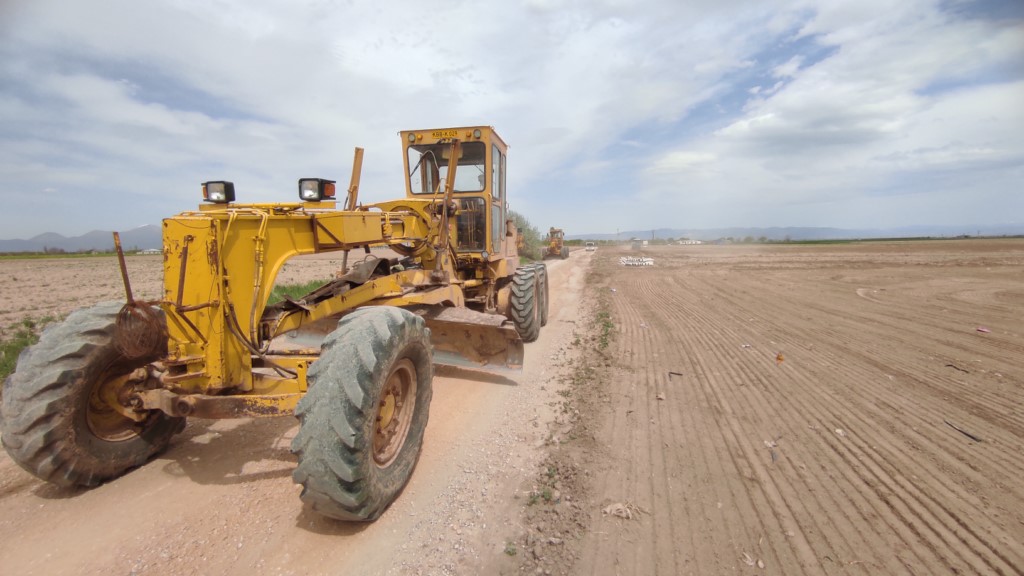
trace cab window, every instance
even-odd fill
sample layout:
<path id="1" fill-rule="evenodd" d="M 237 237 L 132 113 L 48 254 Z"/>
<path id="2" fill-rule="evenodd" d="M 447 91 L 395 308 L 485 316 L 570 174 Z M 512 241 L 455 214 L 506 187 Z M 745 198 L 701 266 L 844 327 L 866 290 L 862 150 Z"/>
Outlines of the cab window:
<path id="1" fill-rule="evenodd" d="M 425 144 L 409 146 L 408 150 L 410 190 L 415 194 L 433 194 L 443 192 L 444 183 L 446 179 L 451 148 L 450 144 Z M 485 190 L 486 178 L 486 148 L 484 142 L 466 142 L 461 145 L 454 185 L 454 192 L 479 192 Z"/>

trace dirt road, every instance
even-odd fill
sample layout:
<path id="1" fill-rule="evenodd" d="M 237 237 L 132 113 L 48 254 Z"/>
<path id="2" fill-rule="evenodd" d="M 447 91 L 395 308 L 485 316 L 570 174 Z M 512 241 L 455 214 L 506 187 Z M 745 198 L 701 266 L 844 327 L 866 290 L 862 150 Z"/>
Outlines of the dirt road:
<path id="1" fill-rule="evenodd" d="M 192 421 L 163 456 L 119 479 L 92 490 L 66 491 L 44 484 L 25 473 L 2 454 L 0 466 L 0 573 L 21 575 L 204 574 L 473 574 L 485 559 L 501 554 L 508 522 L 517 512 L 516 490 L 536 468 L 560 384 L 560 375 L 568 361 L 587 259 L 582 251 L 565 261 L 550 261 L 551 317 L 539 340 L 526 346 L 525 372 L 507 379 L 451 370 L 438 370 L 423 453 L 409 486 L 379 521 L 368 525 L 343 524 L 324 519 L 303 509 L 290 475 L 295 463 L 288 446 L 298 427 L 293 418 Z M 5 275 L 31 286 L 71 281 L 92 288 L 92 301 L 121 297 L 115 260 L 17 262 Z M 139 291 L 153 295 L 159 292 L 159 258 L 129 258 Z M 338 266 L 333 260 L 313 260 L 286 268 L 283 280 L 329 277 Z M 61 307 L 39 304 L 36 310 L 61 313 Z M 8 296 L 28 297 L 24 289 L 7 289 Z"/>

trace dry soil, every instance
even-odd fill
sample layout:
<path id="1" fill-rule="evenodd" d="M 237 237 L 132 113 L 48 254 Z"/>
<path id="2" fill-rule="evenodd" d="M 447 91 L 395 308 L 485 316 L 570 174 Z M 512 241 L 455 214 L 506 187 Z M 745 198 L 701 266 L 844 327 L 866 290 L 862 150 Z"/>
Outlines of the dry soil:
<path id="1" fill-rule="evenodd" d="M 527 345 L 526 370 L 510 379 L 446 370 L 438 375 L 423 454 L 408 488 L 377 523 L 354 526 L 327 521 L 303 509 L 289 475 L 294 462 L 287 447 L 297 425 L 292 418 L 191 423 L 166 454 L 128 475 L 93 490 L 63 491 L 44 485 L 0 455 L 0 565 L 11 574 L 941 574 L 1022 574 L 1024 555 L 1024 241 L 1007 239 L 814 245 L 653 247 L 641 253 L 605 248 L 551 262 L 552 317 L 537 343 Z M 0 262 L 1 323 L 22 314 L 65 313 L 65 300 L 47 291 L 92 286 L 88 301 L 120 296 L 116 262 Z M 338 265 L 322 260 L 290 267 L 298 277 L 330 275 Z M 621 255 L 653 257 L 653 267 L 622 267 Z M 155 275 L 160 263 L 137 257 L 131 265 Z M 102 264 L 112 268 L 103 274 L 86 272 Z"/>

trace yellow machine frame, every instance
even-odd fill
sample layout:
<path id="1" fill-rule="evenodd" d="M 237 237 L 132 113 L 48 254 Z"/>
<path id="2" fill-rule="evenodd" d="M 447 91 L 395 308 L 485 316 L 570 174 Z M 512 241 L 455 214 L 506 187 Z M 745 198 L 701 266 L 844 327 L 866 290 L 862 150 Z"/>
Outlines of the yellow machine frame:
<path id="1" fill-rule="evenodd" d="M 414 194 L 407 181 L 406 199 L 355 207 L 361 149 L 357 154 L 350 195 L 341 211 L 335 201 L 276 204 L 213 204 L 163 220 L 164 289 L 159 305 L 166 317 L 168 344 L 158 387 L 140 393 L 131 408 L 122 408 L 123 416 L 141 418 L 138 408 L 159 409 L 171 415 L 217 418 L 245 415 L 277 415 L 291 413 L 306 390 L 306 371 L 319 353 L 318 348 L 277 353 L 268 346 L 274 338 L 364 305 L 463 307 L 471 299 L 487 312 L 500 311 L 503 304 L 496 282 L 514 272 L 519 263 L 514 228 L 506 223 L 507 233 L 489 235 L 484 253 L 460 252 L 455 248 L 457 210 L 444 208 L 454 205 L 456 197 L 484 197 L 489 222 L 505 220 L 504 157 L 507 147 L 492 128 L 478 127 L 401 132 L 406 171 L 409 175 L 409 147 L 424 143 L 448 146 L 448 174 L 456 174 L 463 139 L 485 143 L 487 166 L 500 166 L 501 174 L 489 178 L 479 193 L 455 194 L 453 177 L 431 194 Z M 374 278 L 314 304 L 305 303 L 264 319 L 268 296 L 285 261 L 297 255 L 364 249 L 383 245 L 417 258 L 420 267 Z"/>

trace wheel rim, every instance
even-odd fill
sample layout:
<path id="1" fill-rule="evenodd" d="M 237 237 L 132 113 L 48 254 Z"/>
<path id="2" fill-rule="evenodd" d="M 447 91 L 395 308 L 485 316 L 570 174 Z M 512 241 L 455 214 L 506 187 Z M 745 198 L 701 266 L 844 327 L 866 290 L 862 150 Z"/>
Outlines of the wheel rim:
<path id="1" fill-rule="evenodd" d="M 117 375 L 113 375 L 108 372 L 103 374 L 98 378 L 92 387 L 86 412 L 86 421 L 90 430 L 96 437 L 109 442 L 121 442 L 133 439 L 138 435 L 139 421 L 128 417 L 124 414 L 125 409 L 116 409 L 111 402 L 117 402 L 118 395 L 132 376 L 132 373 Z M 145 418 L 141 414 L 135 418 Z"/>
<path id="2" fill-rule="evenodd" d="M 373 458 L 376 465 L 381 468 L 386 468 L 395 460 L 405 442 L 416 408 L 417 375 L 415 367 L 410 359 L 404 358 L 395 365 L 388 376 L 382 391 L 378 406 L 373 439 Z"/>

